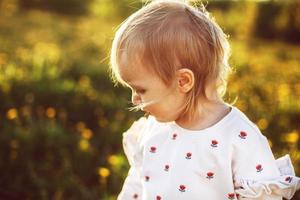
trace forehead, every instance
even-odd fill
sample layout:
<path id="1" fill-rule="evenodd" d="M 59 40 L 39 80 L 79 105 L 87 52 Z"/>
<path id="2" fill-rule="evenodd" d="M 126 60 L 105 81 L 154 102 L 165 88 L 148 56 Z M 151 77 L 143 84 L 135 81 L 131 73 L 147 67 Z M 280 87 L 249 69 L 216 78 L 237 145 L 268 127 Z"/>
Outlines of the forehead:
<path id="1" fill-rule="evenodd" d="M 134 59 L 134 61 L 130 62 L 127 58 L 126 54 L 124 53 L 123 53 L 120 58 L 119 73 L 119 74 L 123 80 L 127 83 L 136 83 L 143 82 L 148 79 L 153 78 L 152 75 L 153 77 L 152 73 L 147 70 L 146 70 L 145 66 L 142 66 L 141 61 L 140 63 L 139 59 Z"/>

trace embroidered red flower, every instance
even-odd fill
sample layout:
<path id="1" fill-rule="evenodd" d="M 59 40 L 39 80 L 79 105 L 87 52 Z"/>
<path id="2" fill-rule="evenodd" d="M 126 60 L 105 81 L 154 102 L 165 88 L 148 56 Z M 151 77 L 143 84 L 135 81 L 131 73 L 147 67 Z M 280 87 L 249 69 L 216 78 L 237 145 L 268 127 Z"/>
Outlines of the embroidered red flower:
<path id="1" fill-rule="evenodd" d="M 261 164 L 259 164 L 256 166 L 257 172 L 261 172 L 263 169 Z"/>
<path id="2" fill-rule="evenodd" d="M 145 176 L 145 181 L 147 181 L 148 182 L 150 178 L 149 176 Z"/>
<path id="3" fill-rule="evenodd" d="M 175 132 L 172 137 L 173 141 L 174 140 L 177 138 L 177 134 Z"/>
<path id="4" fill-rule="evenodd" d="M 184 185 L 180 185 L 179 187 L 179 191 L 184 192 L 185 192 L 186 186 Z"/>
<path id="5" fill-rule="evenodd" d="M 186 159 L 191 159 L 192 153 L 188 152 L 187 154 L 186 152 Z"/>
<path id="6" fill-rule="evenodd" d="M 244 131 L 240 131 L 239 137 L 243 139 L 246 139 L 247 135 L 248 134 Z"/>
<path id="7" fill-rule="evenodd" d="M 137 199 L 138 198 L 138 194 L 136 192 L 133 196 L 134 199 Z"/>
<path id="8" fill-rule="evenodd" d="M 161 200 L 161 196 L 157 195 L 156 198 L 156 200 Z"/>
<path id="9" fill-rule="evenodd" d="M 207 178 L 210 179 L 214 178 L 214 173 L 212 172 L 208 172 L 207 174 Z"/>
<path id="10" fill-rule="evenodd" d="M 216 140 L 212 140 L 211 143 L 212 148 L 213 147 L 217 147 L 218 143 L 218 141 Z"/>
<path id="11" fill-rule="evenodd" d="M 150 151 L 151 153 L 155 153 L 156 151 L 156 147 L 152 146 L 151 148 L 150 146 Z"/>
<path id="12" fill-rule="evenodd" d="M 286 176 L 285 181 L 290 183 L 292 181 L 292 177 L 287 177 Z"/>
<path id="13" fill-rule="evenodd" d="M 234 199 L 235 198 L 235 194 L 233 193 L 228 193 L 228 197 L 227 195 L 228 199 Z"/>
<path id="14" fill-rule="evenodd" d="M 164 170 L 167 171 L 168 171 L 170 166 L 169 165 L 165 165 L 165 166 Z"/>

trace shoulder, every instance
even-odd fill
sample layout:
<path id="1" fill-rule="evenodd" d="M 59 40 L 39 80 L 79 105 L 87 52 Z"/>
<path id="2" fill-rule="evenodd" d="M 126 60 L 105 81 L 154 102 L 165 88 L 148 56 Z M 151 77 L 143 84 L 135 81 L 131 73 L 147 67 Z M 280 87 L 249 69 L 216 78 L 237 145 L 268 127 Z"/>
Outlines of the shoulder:
<path id="1" fill-rule="evenodd" d="M 232 156 L 237 160 L 244 160 L 241 162 L 247 163 L 252 159 L 256 160 L 259 159 L 263 160 L 263 157 L 274 160 L 274 158 L 268 139 L 260 130 L 255 123 L 254 123 L 241 111 L 237 110 L 236 124 L 234 127 L 234 134 L 232 134 L 231 146 L 232 148 Z"/>
<path id="2" fill-rule="evenodd" d="M 238 108 L 234 107 L 235 111 L 235 116 L 232 128 L 233 136 L 233 140 L 237 142 L 241 141 L 242 140 L 248 141 L 257 140 L 262 138 L 266 138 L 256 124 L 247 117 L 245 113 L 244 113 L 240 110 Z"/>
<path id="3" fill-rule="evenodd" d="M 232 123 L 230 134 L 230 140 L 232 155 L 238 157 L 242 157 L 253 156 L 257 153 L 265 152 L 269 153 L 272 151 L 267 137 L 263 134 L 256 124 L 252 121 L 241 111 L 237 108 L 235 108 L 235 115 L 234 119 Z"/>
<path id="4" fill-rule="evenodd" d="M 124 132 L 123 135 L 123 140 L 129 141 L 133 143 L 135 143 L 141 140 L 147 130 L 150 129 L 150 128 L 154 121 L 153 120 L 152 116 L 147 116 L 149 117 L 141 117 L 137 120 L 133 122 L 129 129 Z"/>
<path id="5" fill-rule="evenodd" d="M 145 136 L 148 131 L 147 130 L 151 128 L 153 121 L 152 117 L 140 117 L 139 119 L 133 122 L 129 129 L 122 134 L 123 139 L 122 137 L 123 148 L 126 155 L 131 166 L 132 165 L 139 165 L 141 158 L 140 152 L 141 148 L 141 141 Z"/>

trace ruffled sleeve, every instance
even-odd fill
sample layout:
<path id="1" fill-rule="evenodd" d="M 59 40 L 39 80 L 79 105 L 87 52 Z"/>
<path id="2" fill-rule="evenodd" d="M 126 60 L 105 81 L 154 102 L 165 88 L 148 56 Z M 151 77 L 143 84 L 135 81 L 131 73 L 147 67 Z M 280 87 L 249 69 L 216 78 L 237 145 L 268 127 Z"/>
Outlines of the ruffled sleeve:
<path id="1" fill-rule="evenodd" d="M 287 154 L 279 159 L 275 160 L 267 139 L 259 130 L 256 126 L 253 129 L 239 130 L 234 144 L 232 162 L 233 177 L 235 193 L 238 199 L 249 200 L 282 200 L 282 198 L 291 199 L 300 187 L 300 180 L 298 176 L 297 178 L 289 155 Z"/>
<path id="2" fill-rule="evenodd" d="M 123 133 L 123 148 L 126 156 L 130 165 L 130 169 L 129 170 L 121 191 L 118 196 L 117 200 L 129 200 L 133 199 L 137 200 L 142 199 L 142 188 L 140 174 L 140 168 L 142 161 L 142 148 L 139 142 L 142 140 L 143 134 L 147 128 L 149 124 L 149 120 L 145 117 L 141 117 L 141 118 L 134 122 L 131 126 L 127 131 Z"/>

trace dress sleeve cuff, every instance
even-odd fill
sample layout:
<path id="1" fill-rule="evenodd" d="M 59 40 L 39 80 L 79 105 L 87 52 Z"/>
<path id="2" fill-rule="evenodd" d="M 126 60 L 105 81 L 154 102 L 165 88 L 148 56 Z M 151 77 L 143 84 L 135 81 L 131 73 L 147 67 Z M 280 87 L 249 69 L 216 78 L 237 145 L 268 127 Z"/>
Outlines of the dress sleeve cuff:
<path id="1" fill-rule="evenodd" d="M 290 158 L 288 154 L 282 157 L 281 157 L 276 160 L 276 164 L 280 172 L 280 177 L 275 177 L 271 179 L 265 180 L 252 180 L 239 178 L 237 177 L 234 184 L 235 186 L 235 192 L 240 196 L 249 198 L 254 199 L 258 199 L 265 195 L 274 195 L 286 198 L 287 199 L 291 199 L 294 195 L 296 191 L 300 188 L 300 178 L 295 176 L 295 172 Z"/>

